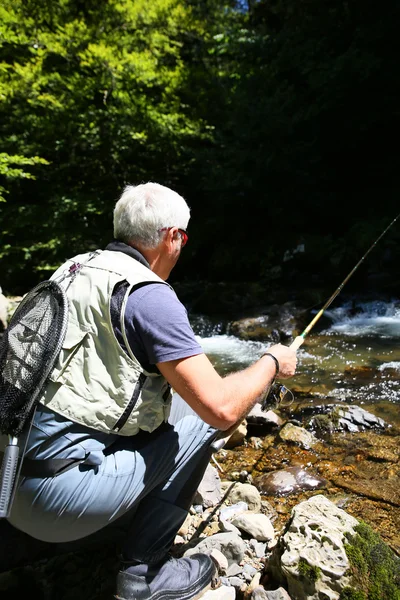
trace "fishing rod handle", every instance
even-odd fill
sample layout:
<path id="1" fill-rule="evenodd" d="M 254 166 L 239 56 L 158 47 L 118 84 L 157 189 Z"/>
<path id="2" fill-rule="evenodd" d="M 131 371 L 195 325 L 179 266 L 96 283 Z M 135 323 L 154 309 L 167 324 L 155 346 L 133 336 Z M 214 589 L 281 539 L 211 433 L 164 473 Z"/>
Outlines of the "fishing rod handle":
<path id="1" fill-rule="evenodd" d="M 294 350 L 296 350 L 302 345 L 304 341 L 304 337 L 300 336 L 297 336 L 289 347 Z"/>
<path id="2" fill-rule="evenodd" d="M 8 518 L 11 508 L 11 501 L 14 485 L 18 463 L 19 451 L 19 446 L 11 444 L 5 447 L 0 476 L 0 518 Z"/>

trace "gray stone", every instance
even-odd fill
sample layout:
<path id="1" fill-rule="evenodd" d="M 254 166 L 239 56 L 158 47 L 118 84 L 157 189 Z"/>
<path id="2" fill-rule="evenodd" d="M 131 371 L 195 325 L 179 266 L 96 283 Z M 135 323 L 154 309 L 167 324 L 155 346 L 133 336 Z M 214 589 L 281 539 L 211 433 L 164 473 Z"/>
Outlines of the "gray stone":
<path id="1" fill-rule="evenodd" d="M 240 502 L 245 502 L 248 506 L 249 510 L 255 512 L 260 512 L 261 508 L 261 495 L 257 488 L 252 484 L 236 482 L 222 482 L 221 485 L 222 492 L 227 494 L 225 501 L 229 501 L 233 504 Z"/>
<path id="2" fill-rule="evenodd" d="M 240 563 L 244 556 L 246 551 L 246 546 L 244 541 L 237 535 L 230 533 L 219 533 L 212 536 L 205 538 L 198 544 L 194 547 L 187 549 L 183 556 L 190 556 L 193 554 L 198 552 L 208 554 L 215 548 L 221 552 L 226 556 L 229 566 L 233 563 Z"/>
<path id="3" fill-rule="evenodd" d="M 349 563 L 344 546 L 346 542 L 345 533 L 354 534 L 354 527 L 359 523 L 356 519 L 339 508 L 323 495 L 316 495 L 294 507 L 289 528 L 282 536 L 269 562 L 268 568 L 277 575 L 277 579 L 286 581 L 286 586 L 290 595 L 297 600 L 338 600 L 343 589 L 350 584 Z M 299 565 L 301 560 L 306 562 L 311 568 L 319 569 L 316 581 L 306 577 L 299 577 Z"/>
<path id="4" fill-rule="evenodd" d="M 238 515 L 232 520 L 232 524 L 236 526 L 239 529 L 258 541 L 267 541 L 275 539 L 275 532 L 270 520 L 266 515 L 247 512 Z"/>
<path id="5" fill-rule="evenodd" d="M 210 507 L 215 506 L 222 500 L 221 485 L 220 478 L 217 469 L 210 464 L 208 464 L 207 468 L 196 492 L 193 502 L 194 505 L 201 505 L 205 507 Z"/>

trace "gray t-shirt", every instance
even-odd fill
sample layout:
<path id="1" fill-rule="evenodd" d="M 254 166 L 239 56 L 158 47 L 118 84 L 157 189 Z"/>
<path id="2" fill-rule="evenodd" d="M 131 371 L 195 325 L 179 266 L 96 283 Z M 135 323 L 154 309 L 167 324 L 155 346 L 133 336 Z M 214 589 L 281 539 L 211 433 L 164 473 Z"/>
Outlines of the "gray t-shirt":
<path id="1" fill-rule="evenodd" d="M 128 300 L 125 315 L 125 324 L 131 349 L 141 364 L 150 371 L 157 370 L 155 363 L 185 358 L 203 353 L 203 349 L 197 341 L 189 322 L 187 311 L 174 292 L 167 284 L 151 283 L 133 291 Z M 52 458 L 83 458 L 90 453 L 85 462 L 92 465 L 101 464 L 103 457 L 103 451 L 122 436 L 99 432 L 70 421 L 39 404 L 34 419 L 29 440 L 27 456 L 31 458 L 43 459 Z M 123 345 L 120 328 L 116 319 L 114 329 L 118 340 Z"/>
<path id="2" fill-rule="evenodd" d="M 177 297 L 175 293 L 167 284 L 151 283 L 134 290 L 128 300 L 125 313 L 125 326 L 129 343 L 133 353 L 144 368 L 153 372 L 156 363 L 180 359 L 203 353 L 203 349 L 196 340 L 190 324 L 186 309 Z M 124 347 L 123 341 L 117 321 L 114 328 L 119 342 Z"/>

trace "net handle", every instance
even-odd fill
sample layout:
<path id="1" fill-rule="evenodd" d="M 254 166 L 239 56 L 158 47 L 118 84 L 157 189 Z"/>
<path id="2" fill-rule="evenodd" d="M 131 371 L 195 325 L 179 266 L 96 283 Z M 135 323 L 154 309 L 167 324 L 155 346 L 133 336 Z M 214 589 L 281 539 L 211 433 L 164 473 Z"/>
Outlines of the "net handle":
<path id="1" fill-rule="evenodd" d="M 19 453 L 19 447 L 15 440 L 14 440 L 5 447 L 0 476 L 0 518 L 8 518 L 10 514 L 14 487 L 18 463 Z"/>

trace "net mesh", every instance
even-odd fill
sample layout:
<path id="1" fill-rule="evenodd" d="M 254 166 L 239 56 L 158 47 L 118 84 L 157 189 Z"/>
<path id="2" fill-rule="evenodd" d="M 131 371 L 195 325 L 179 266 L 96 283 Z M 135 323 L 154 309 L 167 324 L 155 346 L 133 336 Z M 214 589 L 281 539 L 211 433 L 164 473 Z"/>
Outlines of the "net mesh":
<path id="1" fill-rule="evenodd" d="M 66 330 L 67 318 L 67 301 L 65 293 L 59 284 L 49 280 L 38 285 L 25 296 L 14 313 L 0 343 L 0 433 L 18 437 L 34 409 L 35 403 L 60 351 Z"/>

